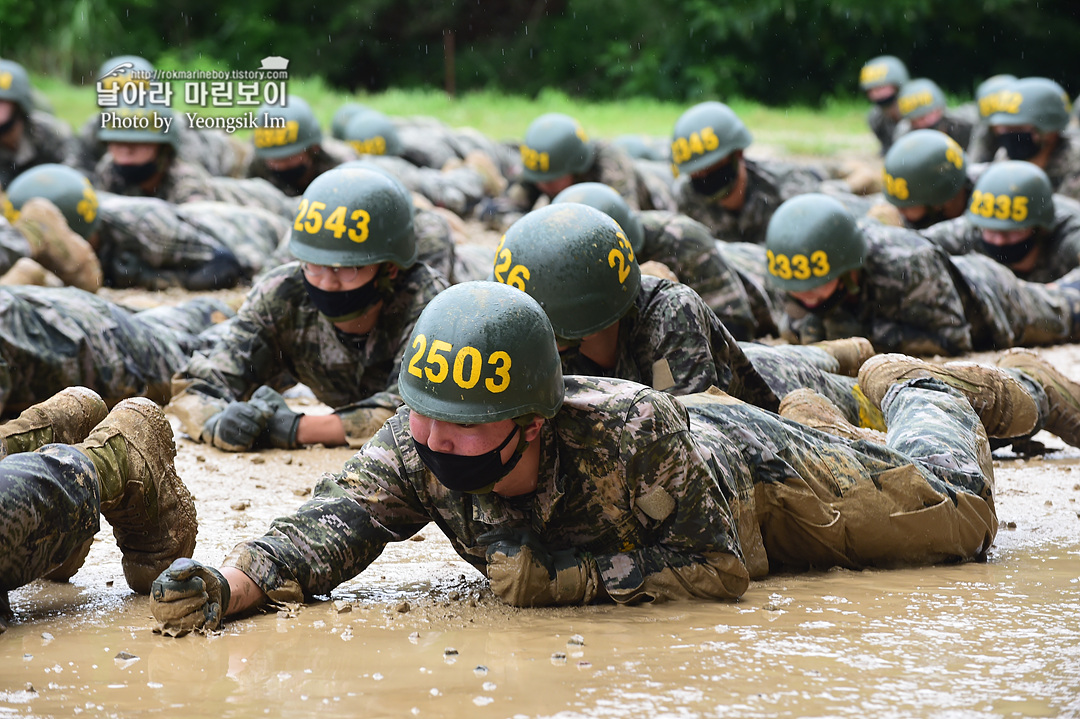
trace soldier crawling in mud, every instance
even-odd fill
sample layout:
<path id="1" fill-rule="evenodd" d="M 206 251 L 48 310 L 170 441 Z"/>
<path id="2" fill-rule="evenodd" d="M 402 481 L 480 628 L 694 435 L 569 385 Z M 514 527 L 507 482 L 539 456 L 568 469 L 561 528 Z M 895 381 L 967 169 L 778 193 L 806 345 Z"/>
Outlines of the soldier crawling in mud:
<path id="1" fill-rule="evenodd" d="M 404 541 L 434 520 L 462 558 L 488 576 L 494 593 L 513 606 L 656 602 L 683 598 L 736 599 L 747 590 L 750 580 L 780 569 L 909 565 L 972 560 L 984 556 L 997 532 L 988 437 L 1029 432 L 1038 415 L 1037 401 L 1013 376 L 1002 369 L 965 364 L 936 366 L 903 356 L 879 356 L 862 365 L 859 381 L 884 415 L 889 432 L 884 443 L 845 440 L 748 405 L 717 391 L 678 398 L 629 381 L 562 375 L 555 334 L 541 306 L 527 294 L 501 283 L 473 282 L 453 286 L 432 300 L 414 326 L 398 384 L 405 404 L 337 475 L 323 476 L 313 498 L 292 515 L 276 519 L 265 536 L 236 546 L 220 571 L 191 560 L 178 560 L 153 583 L 150 605 L 160 631 L 170 636 L 218 630 L 225 617 L 270 602 L 297 602 L 324 595 L 364 570 L 391 541 Z"/>

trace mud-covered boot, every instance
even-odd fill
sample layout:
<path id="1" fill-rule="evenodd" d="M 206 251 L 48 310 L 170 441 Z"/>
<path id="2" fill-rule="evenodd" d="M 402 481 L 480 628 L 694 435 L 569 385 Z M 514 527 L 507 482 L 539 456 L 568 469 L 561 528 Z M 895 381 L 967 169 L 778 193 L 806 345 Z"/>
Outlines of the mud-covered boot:
<path id="1" fill-rule="evenodd" d="M 60 211 L 50 202 L 43 198 L 34 198 L 24 203 L 17 220 L 12 224 L 29 242 L 33 259 L 52 272 L 67 284 L 91 292 L 96 292 L 102 285 L 103 275 L 98 257 L 88 242 L 70 229 Z"/>
<path id="2" fill-rule="evenodd" d="M 105 418 L 108 412 L 106 404 L 96 392 L 87 388 L 75 386 L 62 390 L 47 400 L 27 408 L 16 418 L 0 425 L 0 458 L 11 454 L 34 451 L 47 444 L 54 443 L 74 444 L 86 438 L 94 427 Z"/>
<path id="3" fill-rule="evenodd" d="M 870 400 L 879 406 L 887 390 L 895 383 L 918 378 L 935 378 L 963 393 L 981 420 L 988 435 L 992 437 L 1009 438 L 1026 435 L 1033 431 L 1038 419 L 1038 407 L 1036 402 L 1019 381 L 1000 368 L 988 365 L 956 361 L 938 365 L 901 354 L 883 354 L 870 358 L 860 368 L 858 376 L 859 385 Z"/>
<path id="4" fill-rule="evenodd" d="M 850 423 L 843 415 L 839 408 L 826 397 L 809 388 L 801 388 L 788 393 L 781 401 L 778 412 L 781 417 L 795 421 L 812 428 L 840 437 L 852 440 L 866 440 L 885 445 L 886 434 L 875 430 L 860 428 Z"/>
<path id="5" fill-rule="evenodd" d="M 197 527 L 194 504 L 188 490 L 176 474 L 174 465 L 175 451 L 172 428 L 161 409 L 151 400 L 140 397 L 121 401 L 83 442 L 74 446 L 90 458 L 96 467 L 101 488 L 101 511 L 106 520 L 113 526 L 114 536 L 123 555 L 123 569 L 128 585 L 136 592 L 147 594 L 154 579 L 178 557 L 190 557 L 194 549 Z"/>
<path id="6" fill-rule="evenodd" d="M 843 339 L 819 341 L 809 345 L 823 350 L 835 358 L 839 364 L 838 373 L 853 377 L 858 376 L 859 369 L 865 361 L 876 354 L 870 341 L 862 337 L 851 337 Z"/>
<path id="7" fill-rule="evenodd" d="M 1066 377 L 1033 351 L 1024 349 L 1008 350 L 998 361 L 997 366 L 1020 371 L 1042 386 L 1047 395 L 1049 412 L 1043 428 L 1057 436 L 1072 446 L 1080 446 L 1080 385 Z"/>
<path id="8" fill-rule="evenodd" d="M 65 284 L 52 273 L 47 270 L 37 262 L 27 257 L 22 257 L 13 264 L 9 270 L 0 277 L 0 285 L 27 285 L 49 287 L 61 287 Z"/>

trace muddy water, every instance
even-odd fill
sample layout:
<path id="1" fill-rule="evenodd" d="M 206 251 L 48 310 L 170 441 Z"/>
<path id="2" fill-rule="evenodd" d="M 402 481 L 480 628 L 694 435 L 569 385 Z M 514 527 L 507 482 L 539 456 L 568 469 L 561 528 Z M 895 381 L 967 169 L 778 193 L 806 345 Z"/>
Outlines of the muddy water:
<path id="1" fill-rule="evenodd" d="M 435 528 L 429 528 L 416 540 L 391 546 L 375 565 L 323 602 L 229 622 L 221 636 L 168 639 L 152 634 L 147 598 L 132 595 L 123 582 L 119 554 L 106 527 L 98 536 L 86 565 L 69 584 L 35 583 L 11 594 L 16 623 L 0 638 L 0 716 L 266 716 L 593 717 L 985 717 L 1080 716 L 1080 452 L 1043 433 L 1050 455 L 1021 461 L 1004 452 L 996 463 L 1001 530 L 987 563 L 893 571 L 832 572 L 773 577 L 753 585 L 742 601 L 732 604 L 684 602 L 658 606 L 515 610 L 493 600 L 481 575 L 459 560 Z M 180 438 L 177 468 L 196 496 L 201 528 L 195 558 L 217 564 L 236 541 L 261 532 L 272 518 L 301 504 L 319 473 L 338 468 L 350 451 L 324 449 L 230 455 Z M 1071 376 L 1080 377 L 1080 346 L 1047 351 Z M 292 403 L 312 412 L 321 410 L 299 398 Z"/>

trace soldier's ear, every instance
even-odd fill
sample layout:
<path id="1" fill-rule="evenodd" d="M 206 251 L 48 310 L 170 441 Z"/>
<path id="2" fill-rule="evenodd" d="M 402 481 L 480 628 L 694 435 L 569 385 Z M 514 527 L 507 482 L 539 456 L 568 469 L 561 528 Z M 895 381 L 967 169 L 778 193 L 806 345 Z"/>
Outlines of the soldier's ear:
<path id="1" fill-rule="evenodd" d="M 529 424 L 524 427 L 523 431 L 524 437 L 527 442 L 531 442 L 539 436 L 542 427 L 546 419 L 537 415 Z"/>

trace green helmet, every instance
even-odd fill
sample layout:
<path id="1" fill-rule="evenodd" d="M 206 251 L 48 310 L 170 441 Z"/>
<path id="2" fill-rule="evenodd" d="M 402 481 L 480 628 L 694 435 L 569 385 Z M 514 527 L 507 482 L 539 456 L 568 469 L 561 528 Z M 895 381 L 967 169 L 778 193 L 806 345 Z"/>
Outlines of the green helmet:
<path id="1" fill-rule="evenodd" d="M 745 125 L 728 106 L 719 102 L 711 101 L 698 104 L 685 111 L 675 123 L 671 145 L 671 154 L 676 173 L 690 174 L 709 167 L 719 162 L 736 150 L 744 149 L 750 145 L 752 137 Z"/>
<path id="2" fill-rule="evenodd" d="M 898 207 L 927 206 L 940 206 L 955 196 L 967 182 L 966 163 L 963 149 L 953 138 L 937 130 L 922 129 L 907 133 L 896 140 L 885 156 L 883 184 L 884 194 L 888 202 Z"/>
<path id="3" fill-rule="evenodd" d="M 369 110 L 367 106 L 357 103 L 350 103 L 342 104 L 335 113 L 331 122 L 331 133 L 332 137 L 339 140 L 344 139 L 345 128 L 350 120 L 358 113 Z"/>
<path id="4" fill-rule="evenodd" d="M 1006 89 L 1018 79 L 1012 74 L 998 74 L 985 79 L 975 89 L 975 99 L 978 105 L 981 119 L 986 120 L 995 108 L 995 101 L 989 98 Z"/>
<path id="5" fill-rule="evenodd" d="M 530 183 L 547 182 L 571 174 L 584 173 L 593 163 L 594 149 L 581 125 L 573 118 L 564 114 L 548 113 L 537 118 L 529 125 L 523 142 L 519 148 L 523 165 L 522 178 Z"/>
<path id="6" fill-rule="evenodd" d="M 395 125 L 388 117 L 381 113 L 373 110 L 369 110 L 357 113 L 347 122 L 342 139 L 354 148 L 360 155 L 382 155 L 399 156 L 402 152 L 402 144 Z"/>
<path id="7" fill-rule="evenodd" d="M 766 247 L 770 280 L 780 289 L 794 292 L 811 290 L 863 265 L 867 250 L 866 241 L 852 216 L 838 200 L 820 193 L 808 193 L 793 197 L 780 205 L 769 222 L 766 233 Z"/>
<path id="8" fill-rule="evenodd" d="M 614 219 L 625 232 L 635 253 L 639 253 L 644 243 L 644 231 L 642 223 L 636 212 L 630 207 L 618 192 L 606 184 L 595 182 L 587 182 L 573 185 L 565 189 L 553 198 L 552 204 L 568 202 L 583 204 L 598 209 Z"/>
<path id="9" fill-rule="evenodd" d="M 29 114 L 34 107 L 32 96 L 32 90 L 27 72 L 20 64 L 10 60 L 0 60 L 0 100 L 11 101 L 21 109 L 25 114 Z"/>
<path id="10" fill-rule="evenodd" d="M 527 214 L 510 226 L 496 250 L 493 272 L 496 281 L 521 289 L 537 300 L 544 309 L 557 336 L 566 339 L 578 339 L 608 327 L 622 317 L 635 301 L 640 288 L 640 271 L 630 242 L 618 224 L 609 216 L 599 210 L 582 204 L 565 202 L 550 205 Z"/>
<path id="11" fill-rule="evenodd" d="M 170 145 L 174 150 L 179 147 L 179 133 L 172 109 L 168 105 L 139 103 L 131 104 L 121 101 L 117 107 L 102 111 L 102 121 L 104 125 L 98 129 L 97 138 L 100 142 L 143 143 Z"/>
<path id="12" fill-rule="evenodd" d="M 260 159 L 273 159 L 286 157 L 297 154 L 321 142 L 322 134 L 318 121 L 309 104 L 301 98 L 290 94 L 285 106 L 264 104 L 257 112 L 259 126 L 254 131 L 253 137 L 256 157 Z"/>
<path id="13" fill-rule="evenodd" d="M 909 75 L 906 66 L 899 58 L 889 55 L 884 55 L 873 58 L 864 65 L 860 72 L 860 87 L 864 92 L 877 87 L 888 85 L 893 85 L 899 88 L 909 80 Z"/>
<path id="14" fill-rule="evenodd" d="M 943 91 L 934 81 L 926 78 L 918 78 L 905 83 L 900 89 L 897 99 L 897 105 L 902 116 L 907 119 L 912 120 L 920 118 L 934 111 L 946 109 L 946 101 Z"/>
<path id="15" fill-rule="evenodd" d="M 991 112 L 988 118 L 989 125 L 1011 126 L 1032 125 L 1042 132 L 1059 132 L 1065 128 L 1068 123 L 1071 105 L 1068 95 L 1060 85 L 1052 80 L 1040 77 L 1027 77 L 1015 81 L 1004 89 L 985 98 L 987 107 Z M 981 101 L 980 110 L 984 107 Z"/>
<path id="16" fill-rule="evenodd" d="M 33 167 L 17 176 L 8 188 L 6 204 L 4 210 L 9 221 L 14 222 L 26 201 L 38 197 L 48 199 L 60 210 L 70 228 L 85 239 L 93 233 L 98 223 L 98 198 L 88 179 L 72 167 L 58 164 L 44 164 Z"/>
<path id="17" fill-rule="evenodd" d="M 487 423 L 534 414 L 549 418 L 555 415 L 563 402 L 564 388 L 560 357 L 551 326 L 541 307 L 528 295 L 500 283 L 475 281 L 454 285 L 433 297 L 416 321 L 401 363 L 398 384 L 399 393 L 407 407 L 433 419 L 461 424 Z"/>
<path id="18" fill-rule="evenodd" d="M 148 76 L 142 76 L 138 78 L 133 78 L 132 73 L 148 74 L 154 72 L 154 66 L 147 60 L 139 56 L 131 55 L 123 55 L 110 58 L 101 64 L 96 76 L 98 82 L 105 90 L 117 85 L 118 89 L 128 83 L 145 84 L 149 82 Z"/>
<path id="19" fill-rule="evenodd" d="M 966 216 L 972 224 L 980 228 L 1005 231 L 1035 227 L 1049 228 L 1053 225 L 1055 212 L 1052 187 L 1046 173 L 1039 167 L 1029 162 L 1012 160 L 992 163 L 976 182 Z"/>
<path id="20" fill-rule="evenodd" d="M 289 249 L 292 255 L 302 262 L 334 267 L 364 266 L 384 262 L 391 262 L 403 268 L 412 266 L 418 257 L 413 222 L 413 207 L 411 195 L 400 183 L 387 174 L 368 169 L 336 167 L 314 179 L 303 194 L 291 233 Z"/>

